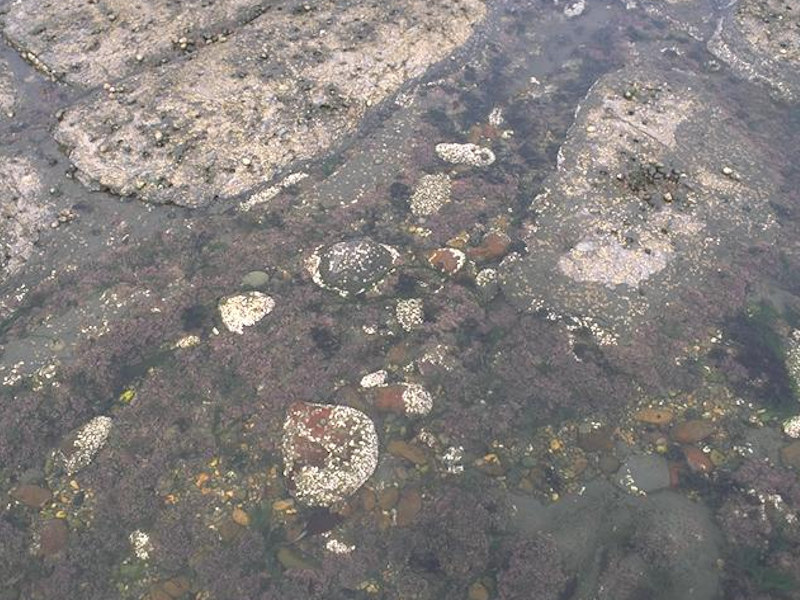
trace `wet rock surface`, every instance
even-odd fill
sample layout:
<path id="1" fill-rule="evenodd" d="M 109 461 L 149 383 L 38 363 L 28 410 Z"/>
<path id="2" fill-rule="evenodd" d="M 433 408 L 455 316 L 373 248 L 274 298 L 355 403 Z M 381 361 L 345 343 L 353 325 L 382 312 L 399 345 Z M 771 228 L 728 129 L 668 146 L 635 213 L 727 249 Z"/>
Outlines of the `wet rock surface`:
<path id="1" fill-rule="evenodd" d="M 706 50 L 719 18 L 730 13 L 719 2 L 526 2 L 364 4 L 61 4 L 3 6 L 6 35 L 24 55 L 0 48 L 15 77 L 14 117 L 0 119 L 5 156 L 39 181 L 34 206 L 50 211 L 46 228 L 25 230 L 32 250 L 0 285 L 0 568 L 1 596 L 12 598 L 277 598 L 556 599 L 782 599 L 800 577 L 796 440 L 787 424 L 796 413 L 800 298 L 795 154 L 800 134 L 792 107 Z"/>
<path id="2" fill-rule="evenodd" d="M 7 62 L 0 59 L 0 112 L 1 118 L 7 118 L 12 111 L 16 100 L 16 92 L 12 73 Z"/>
<path id="3" fill-rule="evenodd" d="M 45 191 L 33 164 L 24 158 L 0 156 L 0 194 L 3 199 L 0 217 L 0 238 L 2 245 L 0 256 L 0 282 L 19 271 L 25 264 L 33 252 L 41 230 L 50 224 L 51 212 L 45 197 Z"/>
<path id="4" fill-rule="evenodd" d="M 353 132 L 370 107 L 383 101 L 405 82 L 416 77 L 468 39 L 475 24 L 486 14 L 482 2 L 471 0 L 435 6 L 414 0 L 395 6 L 325 3 L 307 10 L 299 6 L 269 11 L 240 29 L 222 45 L 199 48 L 194 57 L 114 83 L 114 93 L 103 89 L 65 112 L 55 134 L 85 181 L 95 183 L 122 195 L 134 194 L 151 202 L 198 206 L 233 197 L 269 180 L 289 164 L 317 156 Z"/>
<path id="5" fill-rule="evenodd" d="M 611 343 L 621 335 L 627 337 L 659 313 L 673 296 L 705 279 L 747 244 L 773 241 L 777 224 L 769 202 L 773 183 L 763 169 L 765 155 L 747 141 L 746 133 L 718 99 L 710 96 L 700 77 L 676 71 L 663 63 L 630 67 L 600 79 L 582 104 L 564 146 L 559 151 L 558 169 L 530 205 L 536 217 L 526 238 L 527 257 L 511 256 L 504 262 L 500 277 L 504 292 L 520 309 L 548 312 L 594 330 L 601 343 Z"/>
<path id="6" fill-rule="evenodd" d="M 800 94 L 800 45 L 797 38 L 800 27 L 800 5 L 794 0 L 744 0 L 730 4 L 726 14 L 719 19 L 715 33 L 708 42 L 709 50 L 741 76 L 768 86 L 778 97 L 795 102 Z"/>

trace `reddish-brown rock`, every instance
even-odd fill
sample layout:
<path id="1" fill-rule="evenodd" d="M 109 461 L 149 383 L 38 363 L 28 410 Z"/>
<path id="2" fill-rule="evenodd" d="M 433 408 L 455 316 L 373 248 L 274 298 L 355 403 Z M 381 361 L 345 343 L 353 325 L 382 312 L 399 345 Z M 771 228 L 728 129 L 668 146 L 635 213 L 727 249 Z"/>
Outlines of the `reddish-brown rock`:
<path id="1" fill-rule="evenodd" d="M 714 424 L 710 421 L 702 419 L 695 419 L 682 422 L 674 426 L 670 434 L 674 441 L 683 444 L 694 444 L 710 436 L 715 430 Z"/>
<path id="2" fill-rule="evenodd" d="M 683 450 L 689 469 L 694 472 L 699 473 L 708 473 L 714 470 L 714 464 L 704 452 L 695 446 L 685 446 Z"/>
<path id="3" fill-rule="evenodd" d="M 52 499 L 52 494 L 49 490 L 40 486 L 27 484 L 23 484 L 14 488 L 10 494 L 12 498 L 32 508 L 41 508 Z"/>

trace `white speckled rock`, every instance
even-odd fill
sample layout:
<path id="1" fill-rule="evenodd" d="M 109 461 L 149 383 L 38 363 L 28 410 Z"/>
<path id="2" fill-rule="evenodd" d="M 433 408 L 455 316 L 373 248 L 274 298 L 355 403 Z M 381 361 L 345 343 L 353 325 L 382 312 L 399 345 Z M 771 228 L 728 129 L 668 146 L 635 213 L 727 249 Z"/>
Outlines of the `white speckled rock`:
<path id="1" fill-rule="evenodd" d="M 261 292 L 253 291 L 247 293 L 228 297 L 221 300 L 219 304 L 220 316 L 226 328 L 233 333 L 243 334 L 244 328 L 253 326 L 271 312 L 275 306 L 275 302 L 273 298 Z"/>
<path id="2" fill-rule="evenodd" d="M 291 491 L 298 501 L 310 506 L 330 506 L 345 499 L 359 489 L 374 472 L 378 459 L 378 437 L 372 420 L 365 414 L 351 407 L 297 402 L 290 406 L 284 425 L 282 448 L 284 463 L 284 474 L 288 480 Z"/>

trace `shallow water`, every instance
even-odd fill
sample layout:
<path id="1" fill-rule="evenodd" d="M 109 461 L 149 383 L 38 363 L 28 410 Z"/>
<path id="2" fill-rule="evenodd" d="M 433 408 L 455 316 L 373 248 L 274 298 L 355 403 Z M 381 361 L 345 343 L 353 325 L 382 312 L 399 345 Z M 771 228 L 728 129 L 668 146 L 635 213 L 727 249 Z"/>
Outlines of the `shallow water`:
<path id="1" fill-rule="evenodd" d="M 368 111 L 357 129 L 311 160 L 296 162 L 242 195 L 186 201 L 192 209 L 89 189 L 52 136 L 64 112 L 97 94 L 47 78 L 6 45 L 0 51 L 17 87 L 13 115 L 0 119 L 2 167 L 19 158 L 41 182 L 32 197 L 49 215 L 13 237 L 36 242 L 0 280 L 0 487 L 0 598 L 348 598 L 727 599 L 800 597 L 799 436 L 800 328 L 798 214 L 800 111 L 787 92 L 798 82 L 765 62 L 758 77 L 714 48 L 715 30 L 723 32 L 734 56 L 751 61 L 745 40 L 716 27 L 741 7 L 702 2 L 610 3 L 497 2 L 466 43 Z M 438 143 L 470 143 L 492 150 L 492 164 L 453 164 L 435 151 Z M 15 197 L 3 209 L 21 211 Z"/>

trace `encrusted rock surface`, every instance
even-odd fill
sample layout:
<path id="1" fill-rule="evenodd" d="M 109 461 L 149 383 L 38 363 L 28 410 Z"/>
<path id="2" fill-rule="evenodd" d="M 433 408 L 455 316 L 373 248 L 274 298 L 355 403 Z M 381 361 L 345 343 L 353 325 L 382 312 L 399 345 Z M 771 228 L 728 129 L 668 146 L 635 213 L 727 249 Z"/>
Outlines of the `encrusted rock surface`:
<path id="1" fill-rule="evenodd" d="M 271 2 L 263 0 L 232 0 L 224 2 L 211 2 L 192 0 L 180 2 L 128 2 L 124 0 L 106 0 L 99 2 L 80 0 L 23 0 L 11 3 L 4 19 L 4 33 L 12 44 L 37 67 L 56 78 L 78 85 L 92 87 L 116 80 L 147 65 L 157 64 L 162 58 L 175 58 L 186 52 L 192 52 L 252 19 L 259 14 L 270 9 L 280 11 L 293 9 L 292 2 Z"/>
<path id="2" fill-rule="evenodd" d="M 315 5 L 312 11 L 270 11 L 238 30 L 226 43 L 200 48 L 190 60 L 180 61 L 129 77 L 116 84 L 114 93 L 101 89 L 67 111 L 57 129 L 55 138 L 65 146 L 83 181 L 106 187 L 120 195 L 135 194 L 151 202 L 196 206 L 235 196 L 269 179 L 292 162 L 312 158 L 351 133 L 368 110 L 399 89 L 403 83 L 418 76 L 469 38 L 476 23 L 484 16 L 485 6 L 478 0 L 461 0 L 457 2 L 406 0 L 401 3 L 371 5 L 327 2 Z"/>
<path id="3" fill-rule="evenodd" d="M 557 171 L 545 182 L 544 191 L 532 201 L 537 221 L 527 232 L 528 256 L 510 255 L 501 266 L 500 281 L 507 296 L 521 309 L 546 312 L 553 318 L 565 318 L 593 330 L 601 341 L 610 343 L 636 330 L 647 316 L 661 310 L 677 290 L 694 287 L 744 244 L 774 239 L 776 222 L 770 207 L 771 181 L 758 148 L 748 142 L 744 132 L 696 76 L 650 64 L 627 67 L 598 80 L 584 102 L 559 154 Z"/>
<path id="4" fill-rule="evenodd" d="M 0 156 L 0 197 L 2 201 L 0 208 L 0 282 L 21 269 L 31 255 L 41 230 L 47 225 L 50 214 L 48 203 L 43 201 L 43 192 L 40 180 L 32 163 L 24 158 L 8 157 Z"/>
<path id="5" fill-rule="evenodd" d="M 295 498 L 304 503 L 313 506 L 330 506 L 346 498 L 358 490 L 375 471 L 378 458 L 378 439 L 374 424 L 367 415 L 351 407 L 298 402 L 290 406 L 284 426 L 282 449 L 284 461 L 284 474 L 289 479 Z"/>
<path id="6" fill-rule="evenodd" d="M 360 238 L 352 240 L 338 242 L 326 248 L 317 249 L 308 259 L 306 267 L 314 282 L 320 287 L 334 291 L 343 297 L 351 297 L 368 291 L 378 286 L 399 262 L 399 253 L 393 248 L 387 245 L 378 243 L 370 238 Z"/>
<path id="7" fill-rule="evenodd" d="M 720 18 L 715 32 L 708 43 L 709 50 L 745 78 L 768 85 L 780 98 L 795 102 L 800 96 L 800 3 L 796 0 L 742 0 L 731 4 L 726 14 Z"/>
<path id="8" fill-rule="evenodd" d="M 16 99 L 16 92 L 15 90 L 13 76 L 6 61 L 0 59 L 0 119 L 5 118 L 8 114 L 12 112 Z"/>

